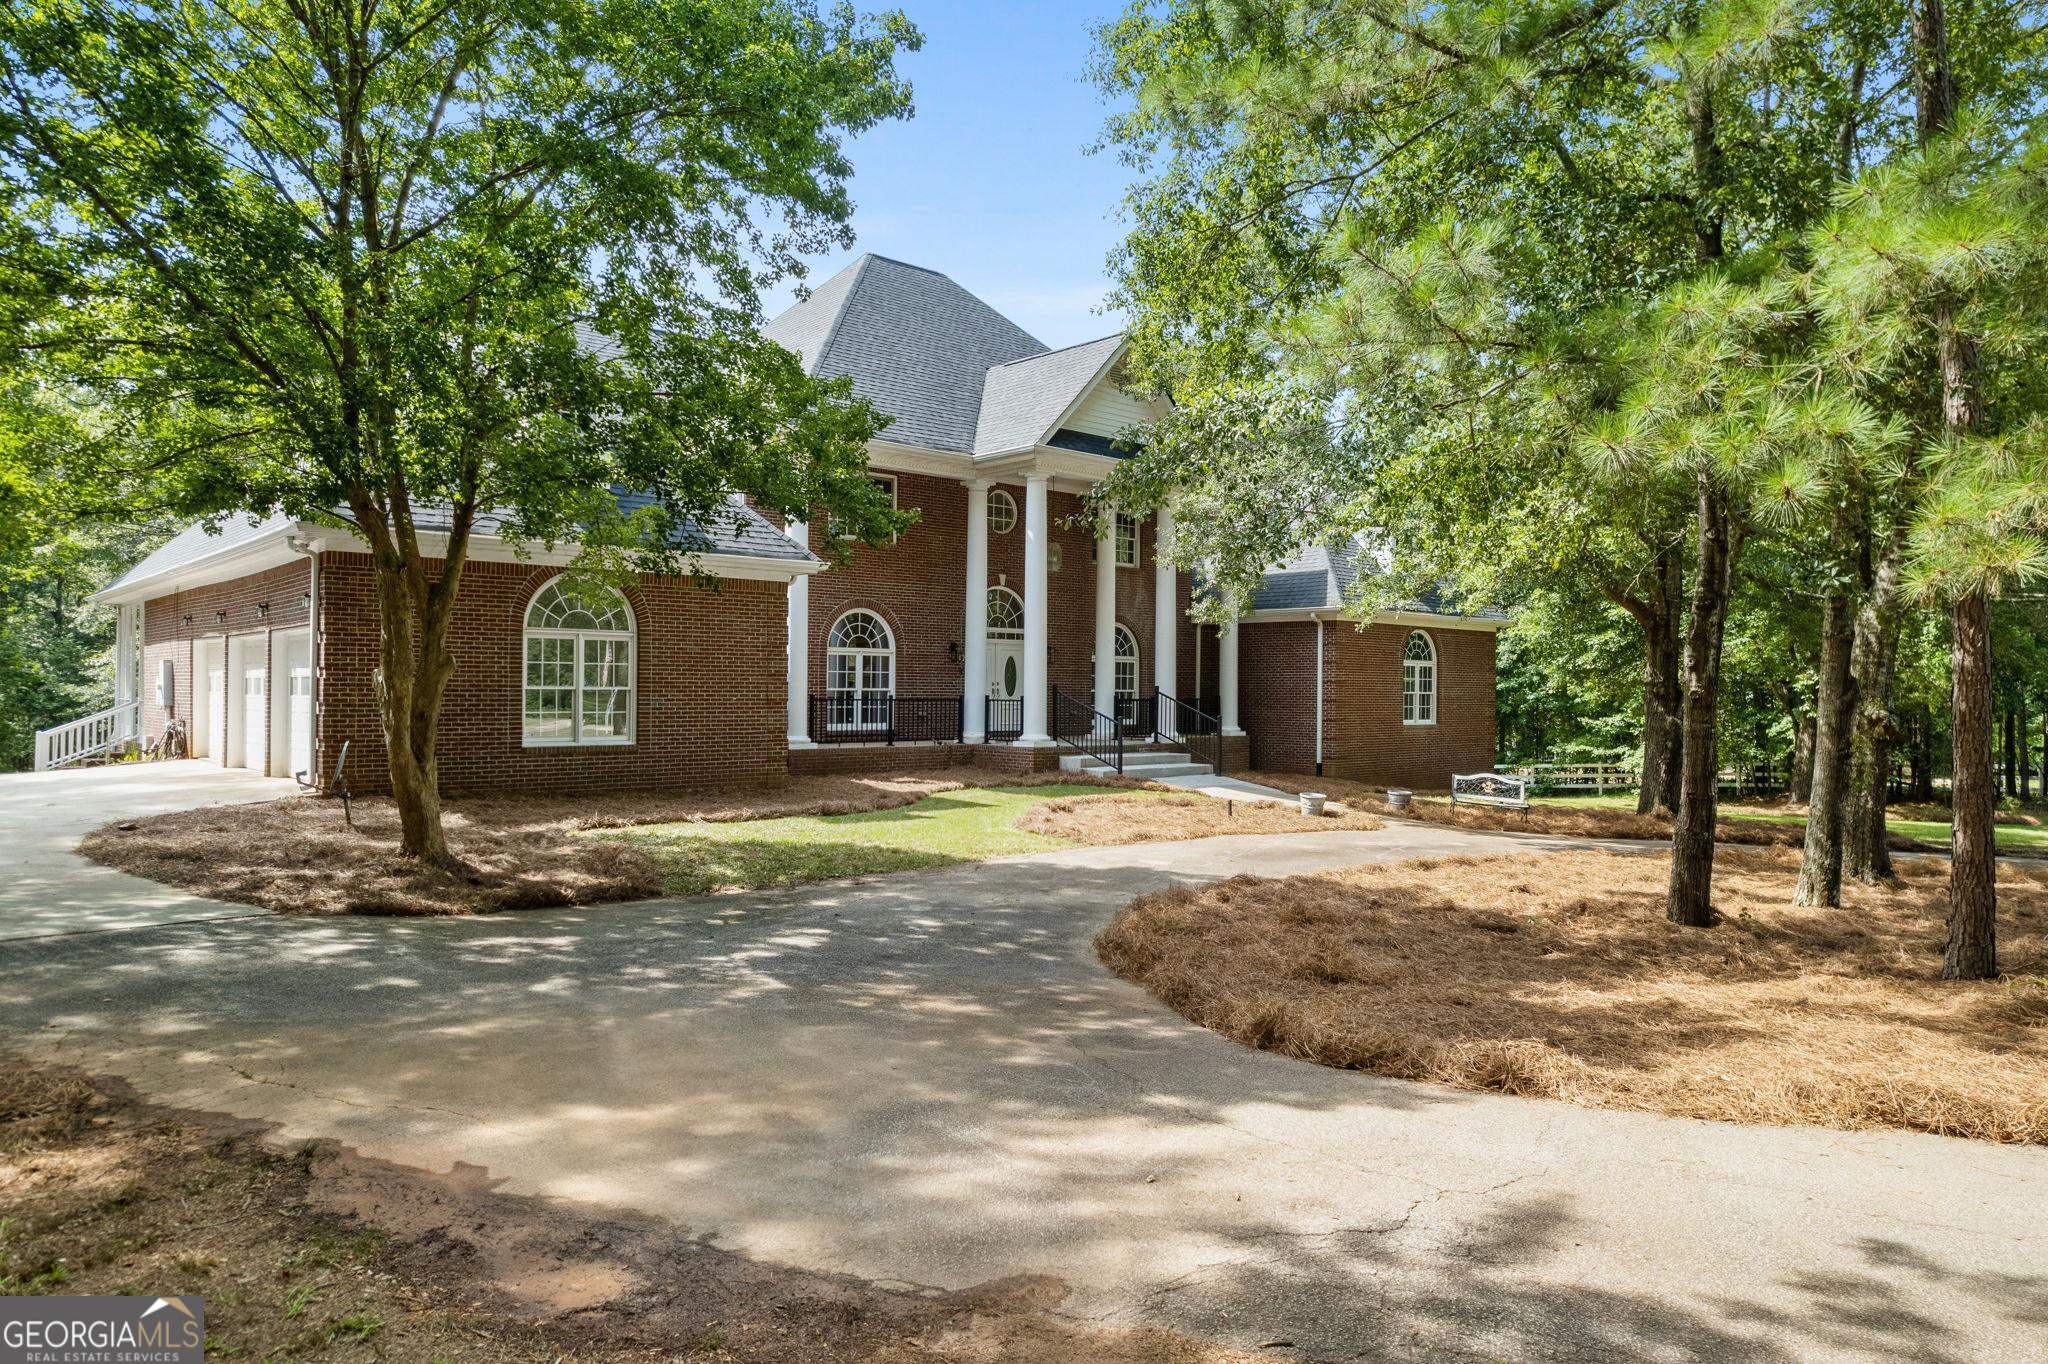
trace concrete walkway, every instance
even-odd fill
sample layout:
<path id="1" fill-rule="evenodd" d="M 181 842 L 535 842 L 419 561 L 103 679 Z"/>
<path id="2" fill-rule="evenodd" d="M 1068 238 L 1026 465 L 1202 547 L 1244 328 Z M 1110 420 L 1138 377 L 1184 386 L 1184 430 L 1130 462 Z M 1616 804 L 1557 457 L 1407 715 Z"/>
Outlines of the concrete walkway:
<path id="1" fill-rule="evenodd" d="M 1927 1137 L 1728 1126 L 1457 1092 L 1336 1072 L 1242 1049 L 1185 1022 L 1097 966 L 1088 941 L 1112 908 L 1140 891 L 1248 872 L 1279 874 L 1372 859 L 1562 846 L 1564 840 L 1409 827 L 1087 850 L 784 892 L 467 920 L 223 920 L 11 943 L 0 960 L 0 1031 L 43 1056 L 125 1076 L 153 1098 L 273 1121 L 283 1137 L 334 1136 L 372 1155 L 441 1171 L 463 1162 L 510 1189 L 637 1208 L 761 1257 L 876 1279 L 955 1287 L 1025 1272 L 1067 1283 L 1066 1311 L 1098 1320 L 1167 1323 L 1290 1358 L 1817 1359 L 2023 1360 L 2048 1358 L 2048 1153 Z"/>

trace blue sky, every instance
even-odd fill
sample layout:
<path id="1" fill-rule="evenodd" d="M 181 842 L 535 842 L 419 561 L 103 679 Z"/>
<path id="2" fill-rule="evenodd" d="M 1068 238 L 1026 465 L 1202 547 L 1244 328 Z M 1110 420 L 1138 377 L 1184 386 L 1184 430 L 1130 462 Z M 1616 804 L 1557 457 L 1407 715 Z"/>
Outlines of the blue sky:
<path id="1" fill-rule="evenodd" d="M 814 261 L 808 283 L 815 285 L 862 251 L 872 251 L 944 272 L 1054 348 L 1118 331 L 1119 319 L 1095 311 L 1106 291 L 1105 258 L 1119 235 L 1115 216 L 1129 173 L 1113 154 L 1086 154 L 1110 108 L 1084 77 L 1094 24 L 1121 12 L 1121 0 L 1047 0 L 1043 3 L 941 3 L 937 0 L 894 0 L 925 33 L 925 47 L 902 62 L 915 93 L 916 117 L 876 128 L 852 144 L 855 249 Z M 771 316 L 794 297 L 786 286 L 764 301 Z M 863 8 L 883 8 L 889 0 L 867 0 Z"/>

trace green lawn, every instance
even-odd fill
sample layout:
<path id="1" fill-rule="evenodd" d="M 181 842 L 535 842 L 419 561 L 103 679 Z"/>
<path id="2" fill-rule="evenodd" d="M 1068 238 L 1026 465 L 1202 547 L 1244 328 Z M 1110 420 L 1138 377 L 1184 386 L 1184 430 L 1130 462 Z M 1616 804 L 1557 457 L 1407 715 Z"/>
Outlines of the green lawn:
<path id="1" fill-rule="evenodd" d="M 2048 854 L 2048 826 L 1999 824 L 1995 831 L 1996 842 L 2001 851 Z M 1948 821 L 1903 819 L 1895 815 L 1888 820 L 1888 827 L 1894 832 L 1937 846 L 1946 846 L 1952 838 L 1952 826 Z M 1633 793 L 1592 795 L 1566 795 L 1534 797 L 1535 803 L 1569 806 L 1635 809 L 1636 798 Z M 1719 809 L 1723 818 L 1803 825 L 1804 817 L 1795 813 L 1777 812 L 1724 802 Z"/>
<path id="2" fill-rule="evenodd" d="M 837 878 L 935 867 L 1074 846 L 1069 841 L 1017 830 L 1014 822 L 1033 805 L 1060 797 L 1105 794 L 1097 785 L 1061 784 L 1040 786 L 971 788 L 935 795 L 896 809 L 837 816 L 784 818 L 728 823 L 682 823 L 644 826 L 594 835 L 625 840 L 649 852 L 664 864 L 666 890 L 681 896 L 717 890 L 779 887 Z"/>

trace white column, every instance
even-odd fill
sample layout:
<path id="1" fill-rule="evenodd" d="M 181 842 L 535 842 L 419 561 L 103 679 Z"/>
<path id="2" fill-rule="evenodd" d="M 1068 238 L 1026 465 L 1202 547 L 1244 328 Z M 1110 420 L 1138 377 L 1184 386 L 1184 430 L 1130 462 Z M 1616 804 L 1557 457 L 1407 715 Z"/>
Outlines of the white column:
<path id="1" fill-rule="evenodd" d="M 1115 661 L 1116 515 L 1111 508 L 1103 520 L 1106 530 L 1098 534 L 1096 546 L 1093 694 L 1092 704 L 1098 712 L 1115 716 Z"/>
<path id="2" fill-rule="evenodd" d="M 1224 623 L 1219 629 L 1219 653 L 1218 657 L 1220 702 L 1219 719 L 1222 733 L 1227 736 L 1241 735 L 1244 731 L 1239 727 L 1238 686 L 1238 629 L 1235 620 Z"/>
<path id="3" fill-rule="evenodd" d="M 1049 743 L 1047 634 L 1048 626 L 1048 480 L 1042 473 L 1027 477 L 1025 520 L 1026 539 L 1023 728 L 1019 743 L 1044 745 Z"/>
<path id="4" fill-rule="evenodd" d="M 964 608 L 963 657 L 963 727 L 965 742 L 978 743 L 986 740 L 987 586 L 988 531 L 987 518 L 989 482 L 977 479 L 968 481 L 967 559 Z"/>
<path id="5" fill-rule="evenodd" d="M 1155 625 L 1153 647 L 1155 685 L 1158 690 L 1177 697 L 1180 691 L 1177 673 L 1177 573 L 1169 557 L 1174 529 L 1170 509 L 1161 506 L 1155 519 Z M 1157 719 L 1163 733 L 1171 733 L 1172 716 L 1163 711 Z"/>
<path id="6" fill-rule="evenodd" d="M 788 588 L 786 654 L 787 684 L 787 738 L 791 747 L 808 747 L 809 651 L 809 575 L 801 574 L 792 579 Z M 808 528 L 804 522 L 792 520 L 785 526 L 785 534 L 800 547 L 808 549 Z"/>

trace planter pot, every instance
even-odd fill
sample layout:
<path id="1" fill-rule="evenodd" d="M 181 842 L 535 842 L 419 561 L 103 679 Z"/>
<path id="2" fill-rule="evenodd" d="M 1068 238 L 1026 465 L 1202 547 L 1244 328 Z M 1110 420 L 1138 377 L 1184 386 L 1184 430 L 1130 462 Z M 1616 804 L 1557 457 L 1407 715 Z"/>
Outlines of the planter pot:
<path id="1" fill-rule="evenodd" d="M 1404 811 L 1408 809 L 1412 800 L 1412 791 L 1405 789 L 1389 789 L 1387 793 L 1389 808 L 1394 811 Z"/>
<path id="2" fill-rule="evenodd" d="M 1299 794 L 1300 811 L 1304 816 L 1319 817 L 1323 814 L 1326 797 L 1326 793 L 1303 792 Z"/>

